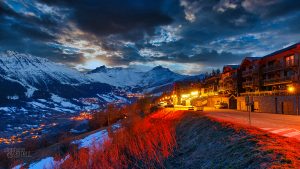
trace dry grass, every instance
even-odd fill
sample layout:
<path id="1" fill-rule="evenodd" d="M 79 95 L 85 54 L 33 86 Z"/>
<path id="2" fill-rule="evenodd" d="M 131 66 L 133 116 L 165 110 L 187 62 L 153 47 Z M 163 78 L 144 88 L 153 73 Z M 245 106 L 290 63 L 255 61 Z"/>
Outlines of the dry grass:
<path id="1" fill-rule="evenodd" d="M 205 169 L 218 168 L 268 168 L 300 168 L 300 146 L 298 140 L 283 137 L 273 134 L 266 133 L 265 131 L 249 126 L 230 123 L 223 121 L 208 118 L 193 112 L 186 113 L 177 127 L 176 131 L 178 147 L 175 152 L 173 157 L 165 161 L 166 168 L 201 168 Z"/>
<path id="2" fill-rule="evenodd" d="M 266 133 L 267 132 L 256 128 L 247 126 L 237 125 L 230 123 L 222 122 L 224 123 L 222 123 L 224 127 L 229 127 L 234 128 L 237 132 L 242 130 L 246 132 L 248 136 L 249 135 L 252 136 L 251 141 L 255 142 L 264 155 L 268 156 L 271 160 L 272 162 L 269 168 L 300 168 L 300 142 L 294 138 L 288 138 L 277 135 L 276 134 Z"/>
<path id="3" fill-rule="evenodd" d="M 102 168 L 106 169 L 113 168 L 152 168 L 163 167 L 163 161 L 172 154 L 176 145 L 174 121 L 167 119 L 155 119 L 150 116 L 146 118 L 136 118 L 129 123 L 123 125 L 122 129 L 110 134 L 110 139 L 101 146 L 95 145 L 90 152 L 86 149 L 80 150 L 65 161 L 60 167 L 68 169 L 71 168 L 77 169 L 92 168 Z"/>
<path id="4" fill-rule="evenodd" d="M 135 110 L 132 114 L 128 114 L 129 119 L 123 121 L 122 128 L 116 131 L 109 133 L 110 139 L 106 141 L 101 146 L 96 144 L 90 149 L 84 148 L 73 152 L 69 152 L 70 157 L 61 165 L 54 168 L 72 169 L 103 169 L 136 168 L 184 168 L 196 169 L 201 168 L 205 169 L 220 168 L 246 168 L 250 169 L 255 168 L 300 168 L 300 146 L 298 141 L 267 133 L 254 127 L 244 126 L 208 118 L 198 113 L 186 111 L 166 111 L 160 110 L 152 114 L 147 114 L 145 118 L 140 116 L 140 110 L 137 104 L 126 111 Z"/>

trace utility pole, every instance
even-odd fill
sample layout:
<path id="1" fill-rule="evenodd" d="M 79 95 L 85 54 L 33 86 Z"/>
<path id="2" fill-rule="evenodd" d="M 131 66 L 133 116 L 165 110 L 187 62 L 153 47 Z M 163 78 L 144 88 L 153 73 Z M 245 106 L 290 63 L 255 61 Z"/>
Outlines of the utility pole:
<path id="1" fill-rule="evenodd" d="M 248 113 L 248 117 L 249 125 L 251 125 L 251 108 L 250 97 L 248 94 L 245 98 L 246 106 L 247 104 Z"/>
<path id="2" fill-rule="evenodd" d="M 297 115 L 299 115 L 299 105 L 300 107 L 299 102 L 299 96 L 300 92 L 299 91 L 300 87 L 299 89 L 300 85 L 299 87 L 300 77 L 300 55 L 299 53 L 295 55 L 298 57 L 293 59 L 297 59 L 297 63 L 298 63 L 297 67 L 298 67 L 297 75 L 298 79 L 297 77 L 296 93 L 296 99 L 297 111 Z"/>

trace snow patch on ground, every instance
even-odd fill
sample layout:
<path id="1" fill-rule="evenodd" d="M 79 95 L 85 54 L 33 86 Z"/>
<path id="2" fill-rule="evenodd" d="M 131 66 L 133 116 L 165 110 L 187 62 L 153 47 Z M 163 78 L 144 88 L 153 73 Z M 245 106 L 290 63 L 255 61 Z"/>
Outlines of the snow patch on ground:
<path id="1" fill-rule="evenodd" d="M 61 97 L 57 96 L 59 95 L 52 94 L 51 97 L 51 98 L 54 102 L 58 103 L 62 106 L 66 108 L 69 108 L 80 109 L 80 107 L 76 105 L 71 103 L 72 102 L 66 101 L 68 100 Z"/>
<path id="2" fill-rule="evenodd" d="M 48 157 L 46 158 L 45 158 L 36 163 L 30 164 L 29 169 L 36 169 L 49 168 L 53 168 L 54 163 L 55 161 L 53 157 Z"/>
<path id="3" fill-rule="evenodd" d="M 54 158 L 52 157 L 47 157 L 37 162 L 33 163 L 29 165 L 28 169 L 50 169 L 61 165 L 64 161 L 70 157 L 68 154 L 64 159 L 62 159 L 59 161 L 54 160 Z M 11 169 L 20 169 L 26 165 L 27 164 L 20 164 L 16 166 Z"/>
<path id="4" fill-rule="evenodd" d="M 29 98 L 33 96 L 33 94 L 37 89 L 32 87 L 28 87 L 30 88 L 27 88 L 27 90 L 25 94 L 28 98 Z"/>
<path id="5" fill-rule="evenodd" d="M 95 144 L 100 145 L 104 143 L 104 141 L 108 139 L 108 133 L 106 129 L 100 131 L 95 133 L 88 136 L 83 139 L 74 141 L 71 143 L 76 144 L 78 144 L 78 147 L 81 148 L 91 148 Z"/>
<path id="6" fill-rule="evenodd" d="M 96 145 L 93 144 L 96 143 L 98 145 L 102 145 L 104 142 L 105 141 L 109 139 L 108 134 L 108 133 L 107 129 L 102 129 L 104 130 L 99 131 L 88 136 L 80 140 L 78 140 L 71 142 L 74 144 L 78 144 L 79 148 L 90 148 Z M 112 125 L 112 131 L 114 131 L 122 127 L 120 123 L 115 123 L 117 124 Z"/>

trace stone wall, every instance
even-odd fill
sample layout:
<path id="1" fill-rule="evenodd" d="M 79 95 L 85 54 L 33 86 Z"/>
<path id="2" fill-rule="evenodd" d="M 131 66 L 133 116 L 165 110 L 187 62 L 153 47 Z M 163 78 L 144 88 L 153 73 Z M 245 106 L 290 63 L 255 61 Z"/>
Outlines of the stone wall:
<path id="1" fill-rule="evenodd" d="M 296 115 L 297 113 L 297 100 L 296 96 L 250 96 L 250 100 L 252 100 L 254 104 L 252 108 L 254 112 L 267 112 L 281 114 L 291 114 Z M 245 96 L 241 96 L 243 97 L 237 97 L 237 110 L 240 110 L 247 111 L 247 108 L 245 100 Z M 298 105 L 300 108 L 299 102 L 298 100 Z"/>
<path id="2" fill-rule="evenodd" d="M 229 98 L 227 97 L 213 96 L 209 96 L 207 100 L 207 106 L 210 107 L 214 107 L 214 105 L 218 102 L 224 102 L 228 104 L 229 106 Z"/>

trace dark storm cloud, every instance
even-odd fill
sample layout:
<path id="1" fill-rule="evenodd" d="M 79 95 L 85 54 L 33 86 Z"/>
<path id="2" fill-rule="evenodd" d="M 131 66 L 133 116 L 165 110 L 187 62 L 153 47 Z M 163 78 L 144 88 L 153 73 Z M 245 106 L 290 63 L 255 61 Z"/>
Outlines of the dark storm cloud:
<path id="1" fill-rule="evenodd" d="M 144 65 L 150 65 L 156 62 L 178 64 L 196 64 L 208 67 L 220 67 L 224 64 L 238 63 L 246 56 L 259 56 L 278 49 L 291 43 L 299 42 L 300 14 L 300 1 L 290 0 L 272 0 L 268 1 L 260 0 L 138 0 L 43 0 L 12 1 L 0 1 L 0 50 L 14 50 L 49 58 L 54 61 L 74 66 L 81 65 L 96 58 L 111 66 L 127 66 L 133 63 L 140 63 Z M 196 72 L 191 70 L 187 72 Z"/>
<path id="2" fill-rule="evenodd" d="M 224 63 L 238 64 L 239 63 L 238 61 L 245 57 L 245 54 L 239 55 L 240 54 L 235 54 L 228 52 L 220 52 L 220 53 L 214 50 L 212 50 L 204 49 L 201 53 L 197 53 L 191 56 L 189 56 L 184 53 L 178 53 L 171 55 L 166 56 L 157 58 L 151 58 L 154 60 L 166 61 L 170 62 L 179 63 L 184 63 L 205 64 L 214 67 L 218 67 L 224 65 Z M 250 55 L 248 54 L 246 54 L 246 55 Z"/>
<path id="3" fill-rule="evenodd" d="M 244 0 L 242 4 L 245 9 L 250 12 L 259 14 L 261 16 L 264 18 L 271 18 L 278 17 L 300 10 L 300 1 L 294 0 L 272 0 L 268 1 L 262 0 Z"/>
<path id="4" fill-rule="evenodd" d="M 71 18 L 82 30 L 90 32 L 100 36 L 103 36 L 112 34 L 125 33 L 130 32 L 136 30 L 140 30 L 151 31 L 151 28 L 155 27 L 155 26 L 168 24 L 172 22 L 172 18 L 163 11 L 164 1 L 160 0 L 145 1 L 137 0 L 100 0 L 102 1 L 90 0 L 83 1 L 77 0 L 72 1 L 66 0 L 57 1 L 47 0 L 42 0 L 50 5 L 63 6 L 69 8 L 73 10 Z M 141 35 L 141 32 L 136 32 L 130 35 L 129 38 L 136 36 Z"/>
<path id="5" fill-rule="evenodd" d="M 64 63 L 80 63 L 82 60 L 82 56 L 78 54 L 72 55 L 68 55 L 63 53 L 63 51 L 48 44 L 56 41 L 55 33 L 59 33 L 59 22 L 55 16 L 49 15 L 42 13 L 36 9 L 31 9 L 36 13 L 28 13 L 20 12 L 16 10 L 3 1 L 1 1 L 0 4 L 0 50 L 14 50 L 19 52 L 32 54 L 38 56 L 48 58 L 54 61 Z M 22 4 L 20 5 L 28 6 L 28 4 Z"/>

